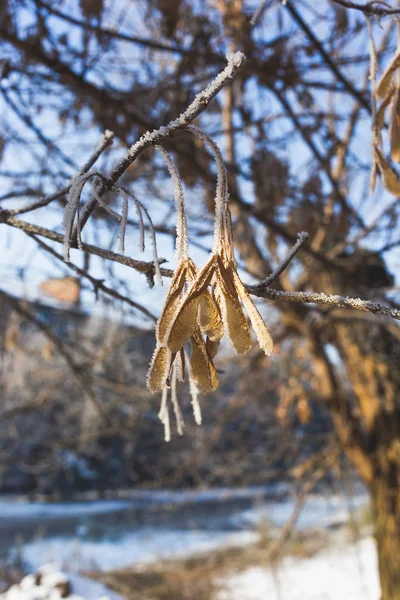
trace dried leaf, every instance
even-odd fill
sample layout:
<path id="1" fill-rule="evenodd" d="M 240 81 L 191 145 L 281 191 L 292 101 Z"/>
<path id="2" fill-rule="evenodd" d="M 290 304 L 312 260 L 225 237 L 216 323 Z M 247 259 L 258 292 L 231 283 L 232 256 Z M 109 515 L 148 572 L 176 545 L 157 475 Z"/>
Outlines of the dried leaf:
<path id="1" fill-rule="evenodd" d="M 151 393 L 156 393 L 161 391 L 165 386 L 171 368 L 172 358 L 169 348 L 157 346 L 153 355 L 147 378 L 147 387 Z"/>
<path id="2" fill-rule="evenodd" d="M 373 160 L 370 176 L 370 190 L 372 194 L 375 191 L 377 175 L 378 169 L 377 164 L 375 160 Z"/>
<path id="3" fill-rule="evenodd" d="M 389 133 L 391 150 L 391 156 L 392 160 L 396 162 L 400 162 L 400 87 L 397 86 L 395 92 L 391 106 L 390 119 Z"/>
<path id="4" fill-rule="evenodd" d="M 223 319 L 225 331 L 230 339 L 236 353 L 240 355 L 248 353 L 252 346 L 252 340 L 249 328 L 229 272 L 225 267 L 220 259 L 218 263 L 219 268 L 218 273 L 218 277 L 215 291 L 217 302 L 220 308 Z"/>
<path id="5" fill-rule="evenodd" d="M 213 363 L 207 351 L 206 346 L 202 337 L 199 327 L 197 327 L 191 339 L 192 351 L 190 363 L 191 375 L 195 384 L 199 391 L 205 394 L 215 390 L 218 386 L 218 377 Z"/>
<path id="6" fill-rule="evenodd" d="M 384 72 L 382 76 L 377 85 L 376 90 L 377 96 L 382 98 L 385 97 L 389 90 L 392 83 L 393 78 L 396 71 L 400 65 L 400 51 L 398 51 Z"/>
<path id="7" fill-rule="evenodd" d="M 186 262 L 181 262 L 177 268 L 171 281 L 162 312 L 157 324 L 157 333 L 156 333 L 159 344 L 163 344 L 167 333 L 170 327 L 173 318 L 182 300 L 182 294 L 187 278 L 187 266 Z"/>
<path id="8" fill-rule="evenodd" d="M 235 285 L 238 294 L 248 314 L 254 331 L 257 337 L 260 347 L 268 357 L 272 353 L 273 345 L 273 341 L 268 329 L 261 316 L 258 310 L 239 277 L 236 271 L 232 270 L 233 281 Z"/>
<path id="9" fill-rule="evenodd" d="M 400 196 L 400 182 L 397 175 L 388 162 L 377 147 L 375 147 L 374 150 L 375 159 L 377 163 L 382 177 L 383 183 L 385 187 L 388 191 L 396 196 Z"/>
<path id="10" fill-rule="evenodd" d="M 189 290 L 183 301 L 181 306 L 171 326 L 167 339 L 167 344 L 170 350 L 175 353 L 179 351 L 183 346 L 192 336 L 196 327 L 199 306 L 202 296 L 207 289 L 213 275 L 215 267 L 215 257 L 213 256 L 203 268 Z"/>
<path id="11" fill-rule="evenodd" d="M 397 89 L 393 86 L 386 95 L 379 107 L 376 114 L 375 121 L 375 129 L 380 133 L 384 127 L 385 113 L 386 109 L 390 103 L 396 90 Z"/>
<path id="12" fill-rule="evenodd" d="M 207 336 L 212 341 L 218 341 L 223 337 L 224 331 L 222 320 L 218 307 L 214 299 L 210 293 L 206 292 L 201 299 L 199 311 L 199 324 L 203 334 Z"/>

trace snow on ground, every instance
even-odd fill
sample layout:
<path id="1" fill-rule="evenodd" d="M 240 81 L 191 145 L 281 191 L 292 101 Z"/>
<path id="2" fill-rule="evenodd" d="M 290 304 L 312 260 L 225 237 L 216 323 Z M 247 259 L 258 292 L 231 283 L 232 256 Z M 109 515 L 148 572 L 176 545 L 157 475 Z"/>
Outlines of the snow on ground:
<path id="1" fill-rule="evenodd" d="M 311 558 L 298 558 L 290 557 L 286 558 L 275 568 L 252 567 L 240 573 L 230 575 L 224 582 L 220 582 L 221 590 L 218 595 L 218 600 L 359 600 L 379 600 L 379 587 L 376 550 L 373 538 L 365 538 L 352 545 L 338 545 L 331 549 L 319 553 Z"/>
<path id="2" fill-rule="evenodd" d="M 71 574 L 60 571 L 56 564 L 48 564 L 41 567 L 35 574 L 31 574 L 23 578 L 19 584 L 14 585 L 6 592 L 0 595 L 0 600 L 59 600 L 63 599 L 68 600 L 123 600 L 121 596 L 99 583 L 77 574 Z"/>
<path id="3" fill-rule="evenodd" d="M 106 570 L 121 568 L 137 563 L 148 563 L 163 559 L 176 558 L 215 549 L 222 546 L 241 546 L 257 542 L 260 536 L 256 533 L 248 531 L 238 532 L 215 531 L 175 530 L 148 528 L 141 528 L 130 534 L 114 539 L 89 540 L 85 539 L 79 540 L 61 537 L 38 540 L 26 543 L 21 550 L 22 559 L 26 562 L 30 569 L 35 569 L 45 562 L 57 561 L 73 570 L 95 569 Z"/>

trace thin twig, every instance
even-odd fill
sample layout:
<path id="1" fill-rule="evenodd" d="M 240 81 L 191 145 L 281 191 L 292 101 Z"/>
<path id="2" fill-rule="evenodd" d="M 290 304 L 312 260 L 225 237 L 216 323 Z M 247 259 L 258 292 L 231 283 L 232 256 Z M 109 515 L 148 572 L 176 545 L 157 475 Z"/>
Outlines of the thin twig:
<path id="1" fill-rule="evenodd" d="M 264 280 L 257 284 L 257 289 L 261 289 L 263 287 L 267 287 L 275 280 L 279 277 L 288 266 L 303 245 L 308 239 L 308 232 L 299 232 L 296 244 L 292 248 L 288 255 L 276 269 Z"/>
<path id="2" fill-rule="evenodd" d="M 247 290 L 253 295 L 271 300 L 313 303 L 354 309 L 375 314 L 380 314 L 400 321 L 400 310 L 384 306 L 378 303 L 362 300 L 358 298 L 344 297 L 337 295 L 327 295 L 323 293 L 309 292 L 287 292 L 275 290 L 260 284 L 246 286 Z M 154 262 L 139 261 L 83 242 L 82 249 L 87 252 L 118 263 L 123 264 L 147 275 L 154 272 Z M 0 223 L 5 223 L 29 233 L 38 235 L 59 243 L 63 243 L 64 239 L 63 235 L 39 226 L 19 220 L 7 214 L 7 211 L 0 210 Z M 173 271 L 169 269 L 161 268 L 160 273 L 166 277 L 172 277 Z"/>
<path id="3" fill-rule="evenodd" d="M 333 0 L 331 1 L 345 8 L 358 10 L 369 16 L 386 17 L 384 16 L 400 14 L 400 9 L 396 9 L 392 8 L 385 2 L 377 0 L 369 2 L 363 5 L 353 2 L 345 0 Z"/>
<path id="4" fill-rule="evenodd" d="M 35 234 L 30 234 L 30 237 L 43 249 L 65 265 L 92 283 L 96 293 L 100 290 L 105 293 L 123 302 L 140 311 L 153 321 L 158 320 L 149 310 L 127 297 L 121 294 L 115 290 L 105 285 L 102 280 L 94 278 L 85 270 L 70 262 L 66 264 L 61 254 L 57 253 L 53 248 L 41 240 Z"/>
<path id="5" fill-rule="evenodd" d="M 359 298 L 345 297 L 338 295 L 328 295 L 324 293 L 308 292 L 290 292 L 280 291 L 264 287 L 259 290 L 257 285 L 252 286 L 246 286 L 249 293 L 256 296 L 271 300 L 296 302 L 322 304 L 330 306 L 334 306 L 344 308 L 350 308 L 361 311 L 376 314 L 380 314 L 392 318 L 396 320 L 400 320 L 400 309 L 390 308 L 379 303 L 370 301 L 363 300 Z"/>
<path id="6" fill-rule="evenodd" d="M 126 155 L 115 168 L 107 182 L 104 182 L 99 191 L 100 196 L 113 187 L 120 178 L 130 166 L 137 158 L 142 151 L 149 147 L 157 144 L 162 140 L 182 131 L 207 108 L 210 103 L 221 90 L 225 86 L 230 83 L 243 66 L 245 61 L 245 55 L 240 52 L 227 55 L 228 64 L 206 88 L 198 94 L 186 110 L 176 119 L 166 125 L 150 132 L 148 131 L 131 147 Z M 81 228 L 82 230 L 96 206 L 97 202 L 95 198 L 91 198 L 83 207 L 81 215 Z M 73 245 L 77 243 L 77 230 L 75 227 L 73 235 Z"/>
<path id="7" fill-rule="evenodd" d="M 79 171 L 76 176 L 80 176 L 88 172 L 107 147 L 112 144 L 114 134 L 112 131 L 106 130 L 101 139 L 99 144 L 83 166 Z M 37 201 L 32 202 L 21 208 L 14 209 L 7 211 L 11 215 L 17 215 L 32 211 L 46 206 L 51 203 L 51 202 L 68 194 L 69 186 Z"/>
<path id="8" fill-rule="evenodd" d="M 82 250 L 105 259 L 125 265 L 147 275 L 154 273 L 154 262 L 139 261 L 121 254 L 116 253 L 87 243 L 82 243 Z M 64 235 L 48 229 L 16 218 L 8 214 L 8 211 L 0 209 L 0 224 L 5 223 L 11 226 L 19 229 L 29 234 L 39 235 L 43 237 L 62 244 L 64 243 Z M 169 269 L 161 268 L 160 271 L 162 276 L 172 277 L 173 271 Z M 165 262 L 165 259 L 160 259 L 159 264 Z"/>

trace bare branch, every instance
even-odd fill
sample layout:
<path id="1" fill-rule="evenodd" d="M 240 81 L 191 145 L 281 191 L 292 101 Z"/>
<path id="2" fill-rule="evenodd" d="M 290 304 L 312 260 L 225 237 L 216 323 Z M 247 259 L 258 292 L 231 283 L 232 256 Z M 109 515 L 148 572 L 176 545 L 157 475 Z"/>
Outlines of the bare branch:
<path id="1" fill-rule="evenodd" d="M 17 215 L 32 211 L 46 206 L 53 201 L 66 195 L 69 190 L 69 186 L 50 195 L 26 205 L 25 207 L 15 209 L 7 211 L 11 215 Z M 94 151 L 82 168 L 78 172 L 77 176 L 87 173 L 107 147 L 112 144 L 114 134 L 112 131 L 106 130 L 103 135 L 98 146 Z"/>
<path id="2" fill-rule="evenodd" d="M 292 248 L 289 254 L 279 266 L 265 279 L 257 285 L 257 289 L 261 289 L 263 287 L 268 287 L 273 281 L 277 279 L 288 266 L 303 245 L 308 239 L 308 233 L 304 232 L 299 232 L 296 244 Z"/>
<path id="3" fill-rule="evenodd" d="M 248 291 L 253 295 L 271 300 L 298 302 L 321 304 L 345 308 L 350 308 L 361 311 L 376 314 L 380 314 L 400 321 L 400 310 L 394 308 L 390 308 L 379 303 L 360 299 L 360 298 L 345 297 L 338 295 L 328 295 L 324 293 L 308 292 L 290 292 L 280 291 L 269 288 L 263 287 L 260 290 L 257 285 L 252 286 L 246 286 Z"/>
<path id="4" fill-rule="evenodd" d="M 140 311 L 153 321 L 158 319 L 149 310 L 132 300 L 128 297 L 121 294 L 115 290 L 105 285 L 102 280 L 93 277 L 85 270 L 70 262 L 66 264 L 62 255 L 58 253 L 50 246 L 41 240 L 35 235 L 31 234 L 30 237 L 43 249 L 65 265 L 65 264 L 72 270 L 92 283 L 96 294 L 100 290 L 108 295 L 113 297 L 116 299 L 128 304 L 133 308 Z"/>
<path id="5" fill-rule="evenodd" d="M 336 4 L 349 9 L 354 9 L 362 12 L 368 16 L 384 17 L 389 15 L 393 15 L 400 14 L 400 9 L 391 8 L 390 5 L 385 2 L 378 0 L 372 1 L 365 4 L 364 5 L 349 1 L 345 0 L 331 0 Z"/>
<path id="6" fill-rule="evenodd" d="M 142 151 L 149 147 L 157 144 L 162 140 L 172 136 L 187 128 L 207 107 L 224 86 L 231 82 L 243 66 L 245 61 L 245 55 L 239 51 L 228 55 L 227 58 L 228 63 L 224 70 L 218 74 L 216 78 L 209 84 L 207 88 L 200 92 L 186 110 L 176 119 L 168 124 L 150 132 L 148 131 L 131 147 L 126 155 L 115 168 L 107 182 L 105 182 L 98 192 L 101 197 L 106 191 L 110 190 L 130 166 L 137 158 Z M 84 206 L 82 210 L 80 223 L 82 230 L 97 204 L 96 198 L 91 198 Z M 77 238 L 77 230 L 75 227 L 73 238 L 73 244 L 76 244 Z"/>
<path id="7" fill-rule="evenodd" d="M 115 253 L 110 250 L 106 250 L 90 244 L 82 243 L 82 250 L 105 259 L 125 265 L 147 275 L 152 275 L 154 272 L 154 262 L 139 261 L 123 255 Z M 16 218 L 9 214 L 8 211 L 0 209 L 0 224 L 5 223 L 28 233 L 38 235 L 62 244 L 64 243 L 64 235 L 48 229 Z M 160 271 L 162 276 L 172 277 L 173 270 L 161 268 Z M 160 259 L 159 263 L 165 262 L 165 259 Z"/>

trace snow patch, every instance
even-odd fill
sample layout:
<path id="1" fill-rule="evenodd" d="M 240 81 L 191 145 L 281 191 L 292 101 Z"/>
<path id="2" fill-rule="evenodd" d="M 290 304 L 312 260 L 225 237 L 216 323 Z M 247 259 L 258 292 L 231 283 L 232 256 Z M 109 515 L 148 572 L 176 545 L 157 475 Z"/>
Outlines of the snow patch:
<path id="1" fill-rule="evenodd" d="M 366 538 L 352 545 L 340 546 L 320 553 L 311 558 L 303 559 L 290 557 L 285 559 L 274 568 L 251 567 L 240 573 L 233 574 L 221 584 L 221 589 L 217 596 L 218 600 L 334 600 L 342 599 L 351 600 L 379 600 L 380 595 L 376 549 L 375 544 L 372 538 Z"/>

